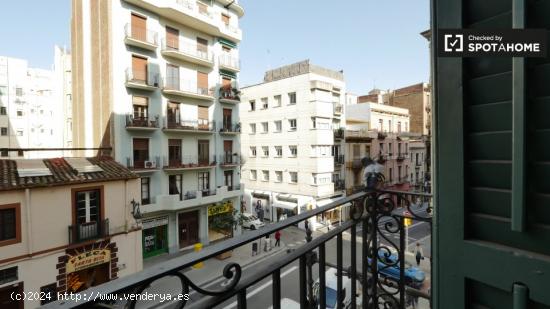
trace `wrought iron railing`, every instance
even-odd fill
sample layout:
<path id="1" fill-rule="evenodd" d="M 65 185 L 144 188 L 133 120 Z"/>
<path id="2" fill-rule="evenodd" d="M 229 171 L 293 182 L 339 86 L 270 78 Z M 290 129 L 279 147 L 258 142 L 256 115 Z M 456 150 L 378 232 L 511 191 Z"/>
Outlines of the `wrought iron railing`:
<path id="1" fill-rule="evenodd" d="M 103 220 L 76 224 L 68 227 L 69 244 L 75 244 L 87 241 L 95 240 L 101 238 L 109 236 L 109 222 L 108 218 Z"/>
<path id="2" fill-rule="evenodd" d="M 340 139 L 344 138 L 345 131 L 344 128 L 338 128 L 333 130 L 334 134 L 334 138 L 336 138 Z"/>
<path id="3" fill-rule="evenodd" d="M 136 117 L 132 115 L 126 115 L 126 127 L 133 128 L 158 128 L 159 126 L 159 116 L 157 115 L 151 118 L 147 117 Z"/>
<path id="4" fill-rule="evenodd" d="M 299 302 L 301 308 L 326 308 L 326 267 L 334 267 L 336 274 L 336 300 L 338 308 L 357 308 L 360 303 L 363 308 L 393 308 L 406 309 L 411 298 L 429 298 L 428 289 L 421 286 L 419 276 L 411 276 L 405 265 L 406 245 L 406 224 L 410 224 L 409 219 L 431 225 L 431 203 L 421 204 L 420 200 L 429 199 L 430 195 L 408 192 L 364 189 L 359 192 L 324 206 L 310 210 L 262 228 L 207 247 L 201 251 L 185 255 L 153 265 L 145 271 L 130 275 L 87 290 L 85 294 L 104 294 L 121 295 L 125 293 L 143 294 L 156 280 L 168 277 L 177 277 L 181 283 L 182 294 L 187 294 L 192 290 L 202 296 L 189 301 L 183 300 L 178 304 L 178 308 L 213 308 L 234 297 L 238 308 L 247 308 L 247 289 L 266 278 L 272 278 L 272 299 L 261 305 L 267 307 L 272 303 L 274 308 L 281 308 L 281 270 L 293 262 L 299 261 Z M 226 280 L 220 289 L 209 289 L 198 286 L 182 271 L 196 264 L 257 240 L 275 232 L 303 222 L 306 230 L 306 243 L 284 255 L 257 266 L 252 272 L 243 272 L 241 266 L 234 262 L 227 263 L 222 273 Z M 349 219 L 328 231 L 314 238 L 309 220 L 351 202 Z M 45 308 L 63 308 L 100 306 L 105 304 L 94 303 L 94 299 L 73 297 L 69 299 L 48 304 Z M 327 263 L 327 243 L 336 237 L 336 263 Z M 344 274 L 352 280 L 348 295 L 358 295 L 345 304 L 343 280 Z M 138 297 L 133 297 L 127 304 L 129 308 L 135 308 Z M 315 283 L 314 267 L 318 267 L 319 276 Z M 349 242 L 344 253 L 344 232 Z M 344 265 L 344 256 L 349 257 L 348 265 Z M 394 235 L 400 236 L 396 241 Z"/>

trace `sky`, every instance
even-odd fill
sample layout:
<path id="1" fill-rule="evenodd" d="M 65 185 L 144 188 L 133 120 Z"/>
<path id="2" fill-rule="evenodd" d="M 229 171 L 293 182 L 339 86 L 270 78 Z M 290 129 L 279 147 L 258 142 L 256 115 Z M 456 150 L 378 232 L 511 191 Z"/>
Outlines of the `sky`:
<path id="1" fill-rule="evenodd" d="M 391 89 L 429 80 L 429 66 L 428 43 L 419 33 L 429 28 L 429 0 L 343 0 L 337 1 L 321 0 L 279 0 L 275 1 L 255 0 L 239 0 L 246 12 L 239 24 L 243 32 L 243 39 L 239 46 L 241 63 L 240 84 L 245 85 L 260 83 L 266 70 L 307 59 L 312 63 L 335 70 L 344 70 L 347 91 L 358 95 L 365 94 L 373 88 Z M 54 44 L 70 47 L 70 0 L 41 1 L 37 0 L 18 0 L 5 3 L 0 21 L 0 35 L 3 39 L 0 49 L 0 55 L 27 59 L 30 66 L 48 69 L 52 67 Z"/>

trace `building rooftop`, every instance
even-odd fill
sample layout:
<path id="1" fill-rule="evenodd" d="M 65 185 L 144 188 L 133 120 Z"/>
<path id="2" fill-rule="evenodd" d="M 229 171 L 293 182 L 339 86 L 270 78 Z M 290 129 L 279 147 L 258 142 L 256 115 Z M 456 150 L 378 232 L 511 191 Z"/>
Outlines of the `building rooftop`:
<path id="1" fill-rule="evenodd" d="M 49 171 L 51 175 L 44 175 L 23 177 L 19 175 L 17 163 L 26 160 L 0 160 L 0 191 L 16 190 L 20 189 L 42 187 L 46 187 L 106 181 L 133 179 L 139 177 L 128 169 L 112 159 L 111 157 L 104 156 L 102 157 L 79 158 L 89 161 L 92 166 L 100 167 L 89 172 L 83 172 L 79 167 L 73 166 L 64 158 L 57 158 L 39 159 Z M 81 172 L 77 171 L 78 168 Z"/>
<path id="2" fill-rule="evenodd" d="M 311 64 L 308 59 L 306 60 L 267 71 L 264 76 L 264 82 L 269 82 L 295 76 L 309 73 L 313 73 L 335 79 L 342 81 L 344 81 L 343 71 L 337 71 L 329 69 L 319 66 Z"/>

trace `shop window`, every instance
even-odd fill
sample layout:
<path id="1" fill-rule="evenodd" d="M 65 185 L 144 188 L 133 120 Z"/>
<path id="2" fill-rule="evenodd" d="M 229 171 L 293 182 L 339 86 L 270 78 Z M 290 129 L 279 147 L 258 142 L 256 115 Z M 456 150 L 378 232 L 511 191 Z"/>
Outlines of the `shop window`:
<path id="1" fill-rule="evenodd" d="M 0 246 L 9 245 L 21 242 L 21 227 L 20 208 L 20 204 L 8 204 L 4 205 L 0 205 Z"/>

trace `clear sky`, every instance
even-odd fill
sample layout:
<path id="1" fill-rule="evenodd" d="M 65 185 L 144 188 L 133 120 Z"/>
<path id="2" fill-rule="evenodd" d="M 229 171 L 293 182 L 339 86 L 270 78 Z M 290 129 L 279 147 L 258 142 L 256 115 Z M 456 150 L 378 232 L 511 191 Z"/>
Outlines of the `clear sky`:
<path id="1" fill-rule="evenodd" d="M 244 38 L 240 45 L 241 65 L 240 82 L 245 85 L 261 82 L 265 70 L 310 58 L 312 63 L 336 70 L 344 69 L 348 92 L 364 94 L 375 86 L 382 89 L 394 88 L 428 80 L 429 72 L 428 43 L 419 33 L 429 28 L 429 0 L 342 0 L 338 1 L 320 0 L 239 0 L 245 10 L 245 16 L 240 20 Z M 19 0 L 6 2 L 2 8 L 3 13 L 0 22 L 0 55 L 27 59 L 32 67 L 50 68 L 53 62 L 53 48 L 54 44 L 70 46 L 70 0 Z"/>

